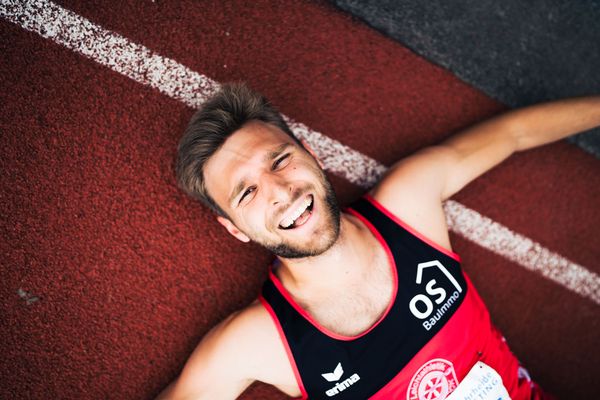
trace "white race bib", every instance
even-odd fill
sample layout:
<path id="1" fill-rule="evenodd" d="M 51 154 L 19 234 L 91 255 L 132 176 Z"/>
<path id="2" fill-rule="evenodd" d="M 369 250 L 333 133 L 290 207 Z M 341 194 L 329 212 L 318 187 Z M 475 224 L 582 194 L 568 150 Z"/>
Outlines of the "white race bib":
<path id="1" fill-rule="evenodd" d="M 510 397 L 506 389 L 503 385 L 501 376 L 492 368 L 479 360 L 472 368 L 462 381 L 450 395 L 445 400 L 510 400 Z"/>

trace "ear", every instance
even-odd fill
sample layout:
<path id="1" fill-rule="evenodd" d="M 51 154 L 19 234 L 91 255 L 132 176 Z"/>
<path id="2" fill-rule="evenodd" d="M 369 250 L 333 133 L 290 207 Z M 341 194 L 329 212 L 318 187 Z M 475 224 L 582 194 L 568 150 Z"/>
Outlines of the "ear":
<path id="1" fill-rule="evenodd" d="M 246 243 L 250 241 L 250 239 L 233 224 L 229 219 L 219 216 L 217 216 L 217 220 L 220 224 L 224 226 L 228 232 L 239 240 Z"/>
<path id="2" fill-rule="evenodd" d="M 323 170 L 324 168 L 324 166 L 320 159 L 317 156 L 306 140 L 302 139 L 300 139 L 301 142 L 305 149 L 310 153 L 320 166 Z"/>

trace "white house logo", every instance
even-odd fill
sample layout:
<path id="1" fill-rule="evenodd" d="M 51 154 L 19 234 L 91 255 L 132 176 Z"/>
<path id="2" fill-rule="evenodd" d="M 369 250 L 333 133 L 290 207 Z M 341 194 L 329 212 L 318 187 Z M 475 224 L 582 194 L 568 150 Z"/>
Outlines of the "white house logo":
<path id="1" fill-rule="evenodd" d="M 437 267 L 444 275 L 455 289 L 449 296 L 447 291 L 437 283 L 435 278 L 430 280 L 425 284 L 425 290 L 426 294 L 421 293 L 414 296 L 409 303 L 409 308 L 412 314 L 419 319 L 423 320 L 422 325 L 428 331 L 441 319 L 446 312 L 452 308 L 454 304 L 459 298 L 462 288 L 441 262 L 437 260 L 427 262 L 419 263 L 417 267 L 416 284 L 422 285 L 423 277 L 423 271 L 428 268 Z"/>
<path id="2" fill-rule="evenodd" d="M 327 396 L 331 397 L 345 390 L 349 387 L 361 379 L 357 373 L 344 380 L 335 384 L 335 386 L 325 392 Z M 330 373 L 325 373 L 321 375 L 325 378 L 329 382 L 335 382 L 340 380 L 344 372 L 341 363 L 338 363 L 334 371 Z"/>
<path id="3" fill-rule="evenodd" d="M 444 359 L 438 358 L 429 361 L 420 367 L 418 371 L 413 376 L 409 384 L 407 395 L 407 400 L 442 400 L 446 399 L 448 395 L 454 391 L 458 385 L 458 381 L 452 363 Z"/>

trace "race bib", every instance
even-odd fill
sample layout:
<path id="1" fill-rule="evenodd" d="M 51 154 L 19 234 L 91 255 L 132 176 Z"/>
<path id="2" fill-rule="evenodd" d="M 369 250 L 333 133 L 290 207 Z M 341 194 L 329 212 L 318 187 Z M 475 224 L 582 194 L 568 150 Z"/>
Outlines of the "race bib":
<path id="1" fill-rule="evenodd" d="M 510 400 L 510 397 L 506 389 L 503 385 L 501 376 L 491 367 L 480 361 L 476 363 L 462 381 L 450 395 L 445 400 Z"/>

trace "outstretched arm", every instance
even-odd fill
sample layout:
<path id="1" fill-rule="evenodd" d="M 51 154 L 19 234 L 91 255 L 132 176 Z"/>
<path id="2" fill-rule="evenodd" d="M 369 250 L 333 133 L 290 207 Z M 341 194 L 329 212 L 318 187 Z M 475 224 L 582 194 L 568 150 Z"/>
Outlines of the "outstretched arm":
<path id="1" fill-rule="evenodd" d="M 521 151 L 540 146 L 592 128 L 600 125 L 600 96 L 567 99 L 546 103 L 512 111 L 477 125 L 452 137 L 439 146 L 449 154 L 444 168 L 445 174 L 443 181 L 444 185 L 440 190 L 442 200 L 450 197 L 471 181 L 502 161 L 515 152 Z"/>
<path id="2" fill-rule="evenodd" d="M 383 179 L 370 193 L 396 215 L 428 237 L 450 250 L 450 245 L 441 203 L 453 195 L 473 180 L 500 163 L 515 152 L 524 150 L 550 143 L 573 134 L 587 130 L 600 125 L 600 96 L 592 96 L 549 102 L 511 111 L 471 127 L 451 137 L 440 144 L 426 148 L 400 161 L 391 168 Z"/>
<path id="3" fill-rule="evenodd" d="M 455 135 L 438 145 L 426 148 L 403 160 L 391 168 L 381 185 L 391 186 L 409 179 L 406 175 L 413 173 L 419 176 L 420 182 L 429 186 L 430 194 L 437 193 L 439 199 L 444 200 L 450 197 L 470 182 L 504 160 L 515 152 L 537 147 L 595 127 L 600 125 L 600 96 L 590 96 L 549 102 L 511 111 L 471 127 Z"/>

